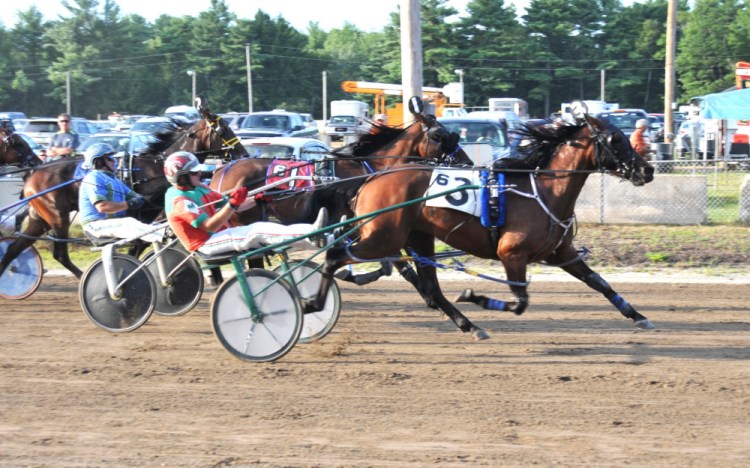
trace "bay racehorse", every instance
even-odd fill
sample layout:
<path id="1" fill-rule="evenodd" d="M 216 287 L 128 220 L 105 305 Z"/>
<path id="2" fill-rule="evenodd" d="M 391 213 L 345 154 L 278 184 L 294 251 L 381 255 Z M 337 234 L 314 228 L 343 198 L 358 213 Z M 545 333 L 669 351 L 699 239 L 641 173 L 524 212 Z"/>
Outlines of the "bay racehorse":
<path id="1" fill-rule="evenodd" d="M 473 165 L 472 161 L 460 147 L 458 134 L 450 132 L 438 123 L 434 115 L 425 115 L 422 100 L 413 97 L 409 102 L 409 108 L 415 119 L 414 123 L 405 128 L 391 127 L 374 123 L 371 132 L 362 136 L 354 143 L 332 151 L 330 156 L 305 163 L 287 164 L 288 169 L 274 170 L 273 176 L 279 178 L 290 176 L 292 172 L 309 174 L 322 173 L 341 179 L 366 176 L 393 166 L 410 162 L 438 162 L 456 165 Z M 333 221 L 352 214 L 348 201 L 337 197 L 326 198 L 314 196 L 315 187 L 313 182 L 301 182 L 294 186 L 268 190 L 255 208 L 238 213 L 239 223 L 247 224 L 267 218 L 269 212 L 283 224 L 312 222 L 321 207 L 326 207 Z M 266 184 L 268 172 L 275 160 L 267 158 L 246 158 L 229 164 L 216 170 L 210 184 L 213 189 L 222 192 L 244 185 L 252 191 Z M 385 265 L 379 270 L 361 275 L 354 275 L 345 269 L 336 276 L 342 280 L 365 284 L 375 280 L 391 269 Z M 405 262 L 396 262 L 397 270 L 410 281 L 417 281 Z M 256 262 L 252 266 L 261 267 L 262 263 Z"/>
<path id="2" fill-rule="evenodd" d="M 185 128 L 175 125 L 155 135 L 152 142 L 137 156 L 126 156 L 119 164 L 118 173 L 137 192 L 146 198 L 147 202 L 142 210 L 127 213 L 146 222 L 153 222 L 164 209 L 164 194 L 169 185 L 163 172 L 163 164 L 166 157 L 173 152 L 183 150 L 192 152 L 202 161 L 209 157 L 231 159 L 240 158 L 248 154 L 230 127 L 207 107 L 204 99 L 198 98 L 196 106 L 203 117 L 191 127 Z M 83 272 L 70 260 L 68 248 L 71 213 L 78 210 L 78 191 L 82 175 L 76 175 L 81 157 L 56 160 L 38 167 L 24 183 L 23 194 L 29 205 L 28 222 L 24 230 L 9 247 L 0 261 L 0 277 L 14 259 L 26 248 L 31 245 L 46 232 L 52 230 L 53 248 L 53 257 L 79 279 Z"/>
<path id="3" fill-rule="evenodd" d="M 42 160 L 37 156 L 29 145 L 19 134 L 8 128 L 4 127 L 0 127 L 0 166 L 16 166 L 20 168 L 27 168 L 36 166 L 42 164 Z"/>
<path id="4" fill-rule="evenodd" d="M 355 214 L 360 216 L 413 200 L 419 201 L 375 216 L 360 226 L 358 240 L 350 246 L 334 246 L 327 251 L 320 291 L 326 292 L 334 272 L 346 264 L 354 263 L 353 258 L 371 260 L 397 255 L 405 247 L 410 247 L 416 256 L 427 258 L 434 257 L 436 238 L 473 256 L 501 260 L 515 300 L 509 302 L 493 300 L 466 290 L 458 300 L 475 302 L 487 308 L 522 314 L 529 304 L 526 279 L 527 265 L 536 261 L 556 265 L 602 294 L 626 317 L 632 319 L 639 328 L 653 328 L 651 322 L 639 313 L 600 276 L 589 268 L 573 245 L 575 203 L 589 174 L 600 171 L 628 180 L 637 187 L 653 180 L 653 169 L 631 146 L 621 130 L 584 114 L 577 124 L 545 125 L 525 128 L 524 150 L 528 155 L 524 162 L 534 169 L 505 170 L 505 182 L 501 190 L 505 195 L 505 221 L 493 235 L 491 227 L 484 227 L 480 217 L 449 208 L 429 206 L 423 198 L 431 183 L 434 168 L 400 166 L 374 176 L 364 184 L 346 183 L 328 188 L 349 199 L 356 195 L 353 202 Z M 470 321 L 444 297 L 437 279 L 435 266 L 418 264 L 419 287 L 463 332 L 471 332 L 475 340 L 490 337 Z M 320 294 L 305 306 L 307 311 L 318 311 L 325 296 Z"/>

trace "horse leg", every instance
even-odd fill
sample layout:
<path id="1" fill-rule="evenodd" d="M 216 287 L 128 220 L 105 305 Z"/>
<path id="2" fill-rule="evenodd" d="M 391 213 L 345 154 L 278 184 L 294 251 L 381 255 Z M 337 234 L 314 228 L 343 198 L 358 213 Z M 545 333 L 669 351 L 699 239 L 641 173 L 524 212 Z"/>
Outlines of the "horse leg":
<path id="1" fill-rule="evenodd" d="M 365 285 L 373 282 L 384 276 L 389 276 L 392 272 L 392 267 L 391 262 L 383 261 L 380 268 L 377 270 L 365 273 L 355 274 L 349 269 L 342 269 L 335 273 L 335 278 L 358 285 Z"/>
<path id="2" fill-rule="evenodd" d="M 560 267 L 565 271 L 586 284 L 586 285 L 602 294 L 620 311 L 622 315 L 632 320 L 637 328 L 642 329 L 654 329 L 655 327 L 651 321 L 641 314 L 627 301 L 618 294 L 600 275 L 595 272 L 581 259 L 570 264 Z"/>
<path id="3" fill-rule="evenodd" d="M 418 285 L 417 289 L 425 300 L 434 305 L 449 317 L 462 332 L 470 332 L 472 336 L 475 340 L 482 340 L 487 339 L 491 336 L 485 331 L 474 324 L 466 317 L 445 297 L 441 289 L 437 278 L 436 267 L 431 265 L 421 266 L 417 264 Z M 426 257 L 430 257 L 434 256 L 434 237 L 424 234 L 411 233 L 410 238 L 410 245 L 419 256 Z"/>
<path id="4" fill-rule="evenodd" d="M 512 293 L 516 300 L 512 302 L 508 302 L 497 299 L 493 299 L 487 296 L 476 294 L 472 289 L 468 288 L 461 292 L 454 300 L 456 302 L 470 302 L 478 305 L 483 308 L 488 310 L 509 311 L 517 315 L 523 314 L 529 303 L 529 299 L 525 283 L 526 279 L 526 264 L 523 262 L 515 262 L 505 259 L 503 261 L 508 281 L 515 283 L 509 285 Z"/>

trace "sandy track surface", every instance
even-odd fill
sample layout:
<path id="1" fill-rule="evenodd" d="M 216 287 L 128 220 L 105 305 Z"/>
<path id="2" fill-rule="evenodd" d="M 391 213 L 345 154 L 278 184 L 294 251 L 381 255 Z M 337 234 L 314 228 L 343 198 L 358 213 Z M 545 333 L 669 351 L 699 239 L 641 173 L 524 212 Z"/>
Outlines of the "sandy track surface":
<path id="1" fill-rule="evenodd" d="M 521 317 L 483 311 L 470 304 L 461 308 L 493 337 L 477 343 L 429 309 L 399 280 L 358 287 L 341 286 L 345 311 L 332 333 L 319 343 L 297 346 L 277 363 L 251 364 L 232 358 L 211 333 L 208 304 L 213 290 L 208 290 L 198 307 L 183 317 L 152 317 L 144 327 L 130 334 L 112 335 L 93 327 L 79 307 L 76 280 L 69 276 L 47 276 L 39 292 L 23 302 L 3 301 L 0 316 L 0 463 L 4 466 L 96 466 L 111 465 L 219 466 L 242 465 L 301 466 L 684 466 L 745 467 L 750 457 L 750 294 L 747 285 L 612 282 L 618 291 L 659 327 L 654 332 L 638 332 L 601 296 L 578 283 L 532 282 L 530 309 Z M 467 286 L 496 292 L 495 296 L 508 299 L 507 288 L 490 282 L 444 282 L 444 289 L 450 296 Z"/>

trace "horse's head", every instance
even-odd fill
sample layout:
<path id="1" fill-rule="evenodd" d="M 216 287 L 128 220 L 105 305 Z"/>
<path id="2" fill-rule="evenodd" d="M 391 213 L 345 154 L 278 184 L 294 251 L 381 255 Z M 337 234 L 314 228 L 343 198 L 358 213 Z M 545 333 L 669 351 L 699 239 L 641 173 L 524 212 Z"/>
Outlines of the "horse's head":
<path id="1" fill-rule="evenodd" d="M 9 165 L 17 165 L 23 167 L 33 167 L 42 163 L 26 141 L 19 135 L 12 130 L 0 127 L 0 164 Z"/>
<path id="2" fill-rule="evenodd" d="M 453 164 L 464 164 L 473 165 L 472 161 L 459 145 L 459 135 L 454 132 L 450 132 L 438 122 L 434 115 L 427 115 L 423 113 L 423 107 L 419 98 L 412 98 L 409 102 L 409 107 L 415 119 L 414 123 L 402 129 L 376 123 L 372 123 L 371 132 L 361 137 L 357 142 L 334 151 L 334 155 L 343 156 L 350 155 L 356 157 L 379 157 L 372 160 L 373 164 L 378 170 L 418 159 L 422 159 Z"/>
<path id="3" fill-rule="evenodd" d="M 638 187 L 653 180 L 654 168 L 638 153 L 632 147 L 629 140 L 619 128 L 587 115 L 584 119 L 595 145 L 596 168 L 607 171 L 611 174 L 629 181 Z"/>
<path id="4" fill-rule="evenodd" d="M 203 118 L 188 130 L 188 138 L 194 140 L 195 149 L 182 148 L 193 153 L 203 162 L 209 155 L 213 155 L 225 161 L 233 160 L 248 156 L 248 153 L 229 125 L 219 116 L 213 113 L 208 107 L 204 97 L 198 95 L 195 105 Z"/>

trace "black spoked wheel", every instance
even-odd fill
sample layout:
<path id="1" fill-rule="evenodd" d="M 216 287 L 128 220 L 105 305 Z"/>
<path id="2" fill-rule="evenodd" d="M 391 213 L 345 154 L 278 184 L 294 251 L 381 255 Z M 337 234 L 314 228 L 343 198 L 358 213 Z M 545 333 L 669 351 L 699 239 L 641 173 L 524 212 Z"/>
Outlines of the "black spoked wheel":
<path id="1" fill-rule="evenodd" d="M 100 328 L 114 333 L 127 332 L 137 329 L 147 321 L 154 309 L 156 301 L 155 283 L 150 273 L 145 268 L 139 268 L 142 264 L 136 259 L 127 255 L 113 254 L 114 275 L 118 282 L 133 274 L 121 287 L 116 297 L 110 295 L 107 285 L 104 263 L 101 259 L 93 263 L 86 271 L 82 277 L 79 287 L 79 296 L 82 307 L 87 317 Z"/>
<path id="2" fill-rule="evenodd" d="M 183 250 L 174 248 L 166 248 L 159 253 L 167 276 L 165 285 L 162 281 L 159 271 L 158 260 L 150 263 L 147 267 L 156 284 L 156 300 L 155 311 L 157 315 L 174 316 L 183 315 L 195 307 L 201 298 L 204 287 L 204 276 L 199 264 Z M 144 263 L 155 255 L 152 250 L 142 257 Z"/>

